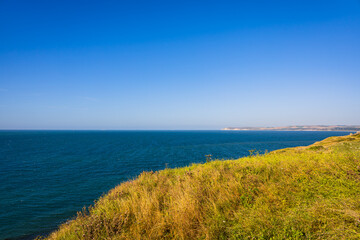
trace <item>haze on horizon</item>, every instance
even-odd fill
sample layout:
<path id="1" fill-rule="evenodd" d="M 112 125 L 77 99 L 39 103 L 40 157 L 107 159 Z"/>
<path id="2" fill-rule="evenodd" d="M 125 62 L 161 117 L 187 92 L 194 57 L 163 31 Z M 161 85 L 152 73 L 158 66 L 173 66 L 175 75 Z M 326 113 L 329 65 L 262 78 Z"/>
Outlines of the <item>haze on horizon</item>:
<path id="1" fill-rule="evenodd" d="M 215 129 L 244 126 L 250 127 L 304 125 L 360 125 L 360 0 L 336 1 L 201 1 L 24 1 L 0 1 L 0 129 Z"/>

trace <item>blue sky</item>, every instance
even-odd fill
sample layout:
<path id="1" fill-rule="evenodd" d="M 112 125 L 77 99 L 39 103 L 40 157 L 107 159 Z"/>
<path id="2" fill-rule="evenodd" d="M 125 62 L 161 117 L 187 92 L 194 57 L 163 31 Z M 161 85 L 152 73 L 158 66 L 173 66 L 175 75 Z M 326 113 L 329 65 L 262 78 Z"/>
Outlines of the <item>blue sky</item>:
<path id="1" fill-rule="evenodd" d="M 326 124 L 360 124 L 360 0 L 324 1 L 113 1 L 29 1 L 3 0 L 0 4 L 0 129 L 219 129 L 230 126 L 268 126 Z"/>

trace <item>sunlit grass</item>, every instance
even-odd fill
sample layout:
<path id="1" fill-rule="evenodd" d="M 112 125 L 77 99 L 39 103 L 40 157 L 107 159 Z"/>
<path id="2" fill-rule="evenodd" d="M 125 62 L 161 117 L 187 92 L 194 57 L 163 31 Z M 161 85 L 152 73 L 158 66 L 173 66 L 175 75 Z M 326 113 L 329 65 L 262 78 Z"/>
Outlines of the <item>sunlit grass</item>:
<path id="1" fill-rule="evenodd" d="M 261 155 L 255 155 L 235 160 L 213 161 L 203 164 L 194 164 L 186 168 L 168 169 L 156 172 L 144 172 L 134 180 L 123 183 L 98 200 L 94 206 L 78 214 L 76 219 L 60 226 L 59 230 L 51 234 L 47 239 L 360 239 L 360 134 L 341 137 L 331 137 L 308 147 L 284 149 Z"/>

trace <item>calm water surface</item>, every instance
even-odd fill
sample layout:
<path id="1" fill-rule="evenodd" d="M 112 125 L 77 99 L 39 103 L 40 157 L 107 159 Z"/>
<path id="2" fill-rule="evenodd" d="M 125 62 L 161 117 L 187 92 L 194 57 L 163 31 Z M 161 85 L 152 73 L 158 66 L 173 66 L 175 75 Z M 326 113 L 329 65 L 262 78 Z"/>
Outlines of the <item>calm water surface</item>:
<path id="1" fill-rule="evenodd" d="M 170 167 L 180 167 L 194 163 L 205 162 L 205 154 L 212 154 L 214 158 L 223 159 L 237 158 L 248 155 L 248 151 L 254 149 L 261 151 L 311 144 L 330 136 L 348 135 L 348 132 L 300 132 L 252 131 L 248 132 L 226 131 L 0 131 L 0 239 L 31 239 L 38 234 L 45 234 L 75 215 L 77 211 L 88 205 L 112 188 L 122 182 L 135 177 L 143 171 L 157 170 L 164 169 L 166 164 Z"/>

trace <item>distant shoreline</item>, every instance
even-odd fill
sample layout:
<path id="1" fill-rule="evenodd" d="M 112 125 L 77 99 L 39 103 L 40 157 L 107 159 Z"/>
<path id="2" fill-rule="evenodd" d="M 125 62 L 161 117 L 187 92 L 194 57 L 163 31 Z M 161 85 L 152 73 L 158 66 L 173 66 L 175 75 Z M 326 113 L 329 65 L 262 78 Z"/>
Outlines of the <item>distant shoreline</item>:
<path id="1" fill-rule="evenodd" d="M 329 126 L 317 125 L 313 125 L 309 126 L 296 126 L 276 127 L 230 127 L 224 128 L 221 130 L 232 131 L 336 131 L 355 132 L 359 132 L 360 130 L 360 126 L 350 125 L 349 126 L 345 125 L 333 125 Z"/>

